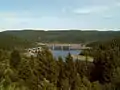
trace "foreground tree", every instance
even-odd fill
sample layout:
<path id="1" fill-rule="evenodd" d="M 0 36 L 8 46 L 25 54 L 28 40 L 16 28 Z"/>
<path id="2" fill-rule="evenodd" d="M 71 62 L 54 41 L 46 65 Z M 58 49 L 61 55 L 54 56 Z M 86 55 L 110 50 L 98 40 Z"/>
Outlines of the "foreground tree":
<path id="1" fill-rule="evenodd" d="M 73 57 L 72 59 L 70 52 L 66 58 L 65 69 L 66 78 L 68 78 L 69 82 L 70 87 L 69 85 L 70 89 L 70 90 L 74 90 L 75 89 L 74 84 L 76 79 L 77 73 L 76 67 L 75 66 L 75 62 L 73 61 Z"/>
<path id="2" fill-rule="evenodd" d="M 17 69 L 21 61 L 21 57 L 19 51 L 15 50 L 11 53 L 10 62 L 11 69 L 12 68 Z"/>

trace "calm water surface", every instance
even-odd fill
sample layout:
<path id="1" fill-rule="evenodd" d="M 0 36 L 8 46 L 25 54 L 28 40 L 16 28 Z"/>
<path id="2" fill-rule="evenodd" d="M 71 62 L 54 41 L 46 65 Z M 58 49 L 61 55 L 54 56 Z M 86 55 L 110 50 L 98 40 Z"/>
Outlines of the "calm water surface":
<path id="1" fill-rule="evenodd" d="M 66 56 L 70 53 L 73 55 L 76 55 L 80 53 L 82 51 L 78 50 L 53 50 L 52 52 L 54 57 L 57 58 L 60 56 L 61 56 L 64 60 Z"/>

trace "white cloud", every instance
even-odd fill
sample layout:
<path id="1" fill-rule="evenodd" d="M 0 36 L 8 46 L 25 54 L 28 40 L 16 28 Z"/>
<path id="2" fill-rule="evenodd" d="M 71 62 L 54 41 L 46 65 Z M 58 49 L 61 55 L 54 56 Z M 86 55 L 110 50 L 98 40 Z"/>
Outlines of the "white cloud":
<path id="1" fill-rule="evenodd" d="M 17 17 L 6 17 L 2 18 L 2 22 L 0 22 L 0 30 L 6 30 L 13 29 L 11 30 L 18 29 L 16 30 L 23 29 L 46 29 L 44 30 L 51 29 L 67 29 L 76 28 L 76 29 L 80 27 L 83 28 L 88 24 L 83 20 L 81 19 L 79 23 L 79 20 L 76 18 L 77 19 L 73 18 L 68 18 L 60 17 L 62 18 L 58 17 L 45 16 L 43 17 L 35 18 L 27 17 L 29 18 L 25 17 L 19 17 L 21 18 Z"/>
<path id="2" fill-rule="evenodd" d="M 107 4 L 100 5 L 102 4 L 98 5 L 100 4 L 96 5 L 98 4 L 94 5 L 91 5 L 93 6 L 89 5 L 85 7 L 85 6 L 81 8 L 74 8 L 72 12 L 76 14 L 88 14 L 95 13 L 99 13 L 111 10 L 112 9 L 120 7 L 120 2 L 114 1 L 114 2 Z"/>
<path id="3" fill-rule="evenodd" d="M 107 6 L 90 6 L 92 7 L 79 8 L 73 10 L 74 13 L 79 14 L 87 14 L 96 13 L 100 13 L 109 9 Z"/>
<path id="4" fill-rule="evenodd" d="M 14 14 L 10 13 L 6 13 L 5 15 L 5 13 L 1 13 L 0 20 L 1 20 L 0 23 L 0 31 L 11 29 L 28 29 L 26 28 L 36 29 L 45 28 L 43 29 L 50 28 L 58 28 L 62 27 L 61 28 L 65 27 L 64 24 L 66 22 L 70 20 L 68 19 L 67 19 L 56 17 L 47 16 L 41 17 L 36 17 L 38 18 L 34 17 L 21 17 L 17 14 L 19 13 Z M 52 20 L 52 24 L 51 22 Z"/>

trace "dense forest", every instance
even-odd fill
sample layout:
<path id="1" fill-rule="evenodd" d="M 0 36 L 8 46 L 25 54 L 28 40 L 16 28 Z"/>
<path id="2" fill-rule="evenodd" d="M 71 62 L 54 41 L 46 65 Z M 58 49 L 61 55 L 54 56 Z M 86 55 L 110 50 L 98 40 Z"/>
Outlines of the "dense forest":
<path id="1" fill-rule="evenodd" d="M 14 35 L 7 34 L 2 32 L 0 32 L 0 49 L 3 48 L 1 49 L 6 49 L 11 50 L 17 48 L 23 48 L 32 47 L 33 46 L 32 42 L 29 41 L 25 39 L 22 39 Z"/>
<path id="2" fill-rule="evenodd" d="M 88 44 L 86 45 L 90 47 L 94 47 L 94 48 L 99 46 L 100 45 L 106 45 L 107 48 L 107 44 L 109 46 L 110 45 L 114 42 L 115 42 L 120 45 L 120 35 L 119 37 L 111 39 L 98 41 L 92 42 Z"/>
<path id="3" fill-rule="evenodd" d="M 64 31 L 66 30 L 61 31 L 63 30 L 59 31 L 46 31 L 42 30 L 44 31 L 40 30 L 42 31 L 38 30 L 21 30 L 19 31 L 5 31 L 2 33 L 6 33 L 17 37 L 20 38 L 35 42 L 39 41 L 40 42 L 53 42 L 68 43 L 89 43 L 97 41 L 104 40 L 112 39 L 116 37 L 119 37 L 120 33 L 120 31 L 88 31 L 72 30 L 68 30 Z"/>
<path id="4" fill-rule="evenodd" d="M 37 53 L 37 57 L 35 57 L 31 56 L 30 58 L 26 57 L 23 53 L 18 50 L 14 50 L 8 53 L 8 50 L 2 49 L 0 51 L 0 90 L 120 90 L 120 45 L 118 41 L 116 40 L 112 40 L 107 42 L 110 44 L 103 43 L 96 46 L 93 46 L 93 50 L 87 51 L 83 54 L 90 55 L 95 59 L 92 63 L 87 61 L 87 58 L 85 62 L 78 60 L 73 60 L 73 59 L 69 53 L 68 55 L 64 61 L 60 56 L 58 59 L 55 59 L 50 51 L 46 49 L 42 51 Z"/>
<path id="5" fill-rule="evenodd" d="M 0 35 L 0 90 L 120 90 L 120 43 L 119 32 L 111 32 L 113 31 L 106 32 L 90 31 L 92 32 L 86 31 L 85 32 L 79 31 L 48 31 L 50 32 L 42 31 L 8 31 L 4 32 L 1 32 Z M 93 48 L 90 50 L 85 50 L 81 53 L 80 54 L 93 57 L 94 61 L 93 62 L 89 62 L 86 57 L 86 61 L 77 60 L 73 60 L 70 53 L 68 55 L 65 59 L 65 60 L 60 57 L 58 58 L 54 58 L 51 52 L 45 48 L 43 51 L 37 53 L 37 57 L 26 57 L 22 51 L 21 50 L 26 48 L 31 47 L 33 42 L 36 42 L 39 36 L 39 40 L 51 42 L 53 42 L 57 40 L 56 42 L 70 42 L 75 43 L 83 40 L 91 42 L 91 43 L 87 45 Z M 73 39 L 68 39 L 68 38 L 72 38 Z M 70 35 L 72 36 L 74 37 L 70 37 Z M 68 41 L 71 40 L 73 41 Z"/>

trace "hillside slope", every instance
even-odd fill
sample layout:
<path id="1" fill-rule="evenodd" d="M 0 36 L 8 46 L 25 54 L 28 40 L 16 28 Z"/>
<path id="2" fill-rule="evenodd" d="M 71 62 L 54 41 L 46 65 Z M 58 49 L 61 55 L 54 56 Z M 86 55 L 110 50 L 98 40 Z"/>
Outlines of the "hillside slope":
<path id="1" fill-rule="evenodd" d="M 109 48 L 109 46 L 112 46 L 110 47 L 115 46 L 119 47 L 120 45 L 120 35 L 119 37 L 111 39 L 98 41 L 94 42 L 88 44 L 87 46 L 95 48 L 96 47 L 101 46 L 107 48 Z"/>
<path id="2" fill-rule="evenodd" d="M 22 48 L 28 47 L 32 44 L 31 43 L 25 40 L 23 40 L 15 36 L 4 33 L 1 32 L 0 35 L 0 49 L 12 49 L 16 47 L 19 48 L 17 47 Z"/>
<path id="3" fill-rule="evenodd" d="M 10 34 L 16 36 L 20 38 L 26 39 L 30 41 L 37 42 L 35 41 L 48 42 L 62 42 L 69 43 L 73 43 L 88 42 L 86 43 L 90 42 L 102 40 L 106 40 L 114 38 L 120 36 L 120 31 L 85 31 L 75 30 L 63 31 L 65 30 L 61 31 L 43 31 L 37 30 L 39 31 L 33 30 L 22 30 L 20 31 L 5 31 L 5 33 Z"/>

